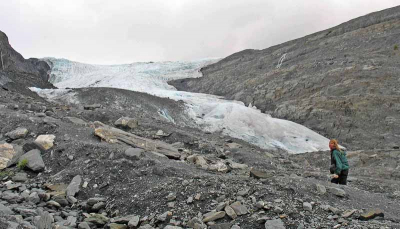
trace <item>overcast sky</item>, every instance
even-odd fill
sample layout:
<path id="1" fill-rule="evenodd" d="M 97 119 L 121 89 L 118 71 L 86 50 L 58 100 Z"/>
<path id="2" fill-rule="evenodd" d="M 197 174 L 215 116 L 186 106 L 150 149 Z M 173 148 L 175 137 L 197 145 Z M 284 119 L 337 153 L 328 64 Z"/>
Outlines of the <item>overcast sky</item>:
<path id="1" fill-rule="evenodd" d="M 340 24 L 353 18 L 400 4 L 399 0 L 229 0 L 62 0 L 0 0 L 0 30 L 7 34 L 11 45 L 26 58 L 33 57 L 58 57 L 88 63 L 107 64 L 128 63 L 142 61 L 190 60 L 212 57 L 223 57 L 244 49 L 262 49 Z"/>

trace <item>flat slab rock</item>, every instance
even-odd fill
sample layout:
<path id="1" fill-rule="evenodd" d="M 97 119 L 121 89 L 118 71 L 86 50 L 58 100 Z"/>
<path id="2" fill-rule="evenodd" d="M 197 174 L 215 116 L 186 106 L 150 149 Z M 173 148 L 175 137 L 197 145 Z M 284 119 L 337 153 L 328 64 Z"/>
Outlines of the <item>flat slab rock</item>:
<path id="1" fill-rule="evenodd" d="M 364 220 L 364 221 L 373 219 L 377 217 L 384 217 L 384 212 L 382 210 L 378 209 L 372 209 L 367 212 L 363 214 L 361 214 L 359 218 L 360 220 Z"/>
<path id="2" fill-rule="evenodd" d="M 270 220 L 266 221 L 265 225 L 265 229 L 286 229 L 282 220 L 280 219 L 276 219 L 274 220 Z"/>

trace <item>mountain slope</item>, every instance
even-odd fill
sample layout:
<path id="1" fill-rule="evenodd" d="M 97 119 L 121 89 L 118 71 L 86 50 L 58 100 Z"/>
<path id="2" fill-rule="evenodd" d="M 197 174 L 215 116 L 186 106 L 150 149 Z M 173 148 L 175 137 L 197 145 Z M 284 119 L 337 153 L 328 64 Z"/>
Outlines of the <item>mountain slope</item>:
<path id="1" fill-rule="evenodd" d="M 324 31 L 262 50 L 246 50 L 236 53 L 202 69 L 203 77 L 196 79 L 177 80 L 169 82 L 179 90 L 214 94 L 241 101 L 256 106 L 264 112 L 272 114 L 274 117 L 288 119 L 304 125 L 330 138 L 339 138 L 344 144 L 353 148 L 397 148 L 400 135 L 400 69 L 398 64 L 400 60 L 399 42 L 400 26 L 400 6 L 358 18 Z"/>
<path id="2" fill-rule="evenodd" d="M 0 31 L 0 55 L 2 56 L 0 60 L 0 86 L 8 90 L 17 91 L 20 93 L 25 94 L 31 96 L 37 96 L 29 90 L 28 87 L 53 88 L 55 87 L 52 84 L 48 82 L 48 71 L 50 70 L 50 66 L 45 62 L 35 58 L 25 59 L 24 60 L 23 56 L 13 49 L 9 43 L 8 38 L 4 32 Z"/>

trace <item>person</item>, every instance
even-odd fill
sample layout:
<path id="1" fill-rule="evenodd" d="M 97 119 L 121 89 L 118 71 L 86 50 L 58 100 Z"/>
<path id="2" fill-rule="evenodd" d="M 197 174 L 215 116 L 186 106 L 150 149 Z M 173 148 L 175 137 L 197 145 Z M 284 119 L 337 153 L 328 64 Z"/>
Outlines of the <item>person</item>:
<path id="1" fill-rule="evenodd" d="M 333 173 L 331 182 L 337 184 L 343 185 L 347 185 L 347 179 L 349 170 L 349 166 L 345 151 L 340 148 L 337 140 L 335 139 L 331 139 L 329 143 L 329 147 L 331 152 L 331 173 Z"/>

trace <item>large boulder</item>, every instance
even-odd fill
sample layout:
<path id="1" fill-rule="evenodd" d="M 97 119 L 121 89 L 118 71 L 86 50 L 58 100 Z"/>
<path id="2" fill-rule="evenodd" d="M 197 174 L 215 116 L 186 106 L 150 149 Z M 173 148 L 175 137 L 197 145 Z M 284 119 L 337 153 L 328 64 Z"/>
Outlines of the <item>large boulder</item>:
<path id="1" fill-rule="evenodd" d="M 0 144 L 0 169 L 3 169 L 16 163 L 18 159 L 23 153 L 23 151 L 21 147 L 6 143 L 2 144 Z"/>
<path id="2" fill-rule="evenodd" d="M 71 182 L 68 186 L 66 192 L 67 196 L 75 196 L 76 193 L 79 192 L 80 185 L 82 181 L 82 179 L 80 175 L 78 175 L 74 177 Z"/>
<path id="3" fill-rule="evenodd" d="M 42 146 L 45 150 L 47 150 L 53 147 L 54 139 L 55 139 L 55 135 L 39 135 L 35 141 L 37 143 Z"/>
<path id="4" fill-rule="evenodd" d="M 121 117 L 113 124 L 116 126 L 122 128 L 126 128 L 133 129 L 138 127 L 138 121 L 132 118 L 126 117 Z"/>
<path id="5" fill-rule="evenodd" d="M 26 167 L 36 172 L 39 172 L 44 171 L 45 167 L 45 165 L 43 159 L 42 159 L 40 151 L 35 149 L 36 150 L 32 150 L 23 155 L 19 158 L 19 164 L 20 162 L 22 163 L 25 159 L 27 162 Z"/>
<path id="6" fill-rule="evenodd" d="M 22 138 L 25 138 L 28 133 L 28 130 L 25 128 L 22 127 L 18 128 L 5 134 L 5 136 L 6 136 L 11 139 L 14 140 Z"/>

